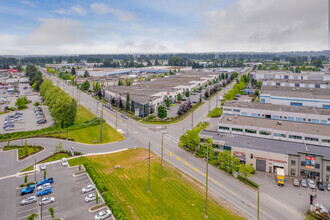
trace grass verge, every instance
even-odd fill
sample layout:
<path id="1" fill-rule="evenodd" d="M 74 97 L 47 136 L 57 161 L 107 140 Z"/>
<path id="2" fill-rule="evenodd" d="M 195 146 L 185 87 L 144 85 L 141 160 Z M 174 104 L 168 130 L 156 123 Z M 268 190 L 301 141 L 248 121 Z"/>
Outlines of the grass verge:
<path id="1" fill-rule="evenodd" d="M 169 164 L 165 163 L 165 167 L 160 165 L 160 159 L 156 155 L 152 155 L 151 164 L 151 180 L 150 191 L 148 194 L 148 159 L 148 151 L 141 149 L 120 152 L 112 154 L 92 156 L 87 157 L 84 162 L 81 158 L 76 158 L 69 160 L 70 165 L 73 164 L 77 165 L 79 162 L 87 164 L 86 170 L 90 175 L 94 182 L 102 193 L 104 200 L 112 211 L 111 205 L 118 204 L 120 208 L 116 207 L 114 210 L 121 209 L 125 212 L 122 216 L 120 212 L 113 212 L 116 219 L 204 219 L 205 206 L 204 187 L 198 182 L 187 176 L 180 171 Z M 209 219 L 243 219 L 234 214 L 229 210 L 220 205 L 215 199 L 211 197 L 208 204 L 208 209 Z M 115 169 L 114 165 L 120 165 L 121 169 Z"/>
<path id="2" fill-rule="evenodd" d="M 6 151 L 16 149 L 18 149 L 18 158 L 19 160 L 23 159 L 40 151 L 44 149 L 44 148 L 40 146 L 36 146 L 29 145 L 25 150 L 24 146 L 20 146 L 14 145 L 16 146 L 7 146 L 3 147 L 3 150 Z"/>

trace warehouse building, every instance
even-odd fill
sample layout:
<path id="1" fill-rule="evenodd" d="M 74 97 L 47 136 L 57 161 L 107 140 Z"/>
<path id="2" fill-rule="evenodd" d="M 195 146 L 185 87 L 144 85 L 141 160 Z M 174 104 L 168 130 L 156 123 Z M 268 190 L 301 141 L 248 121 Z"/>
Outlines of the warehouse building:
<path id="1" fill-rule="evenodd" d="M 262 86 L 260 93 L 260 103 L 268 103 L 280 105 L 293 106 L 308 106 L 320 108 L 325 108 L 330 109 L 330 89 L 321 89 L 317 88 L 313 89 L 309 88 L 292 88 L 288 87 L 268 86 Z"/>
<path id="2" fill-rule="evenodd" d="M 288 121 L 293 121 L 310 123 L 321 124 L 326 124 L 330 125 L 330 109 L 319 108 L 311 107 L 307 107 L 301 106 L 301 107 L 270 104 L 253 102 L 227 101 L 223 107 L 223 115 L 234 115 L 250 117 L 262 118 L 279 120 Z"/>
<path id="3" fill-rule="evenodd" d="M 330 127 L 327 125 L 315 124 L 298 122 L 290 121 L 276 120 L 272 120 L 261 118 L 246 117 L 242 116 L 223 115 L 220 119 L 218 125 L 218 131 L 226 133 L 244 135 L 269 139 L 273 139 L 294 142 L 310 144 L 315 144 L 323 146 L 330 147 Z M 327 149 L 330 151 L 330 148 Z"/>
<path id="4" fill-rule="evenodd" d="M 260 80 L 262 81 L 262 85 L 267 86 L 272 86 L 287 87 L 306 88 L 312 88 L 330 89 L 330 85 L 329 81 L 310 80 L 295 80 L 277 79 L 263 79 L 265 80 Z"/>
<path id="5" fill-rule="evenodd" d="M 219 152 L 224 150 L 228 150 L 242 162 L 240 163 L 252 164 L 256 170 L 271 173 L 275 173 L 277 168 L 283 168 L 285 172 L 285 175 L 307 178 L 330 182 L 330 152 L 329 148 L 316 145 L 282 141 L 249 136 L 245 136 L 237 134 L 230 134 L 221 132 L 202 130 L 199 135 L 202 143 L 208 138 L 212 139 L 215 152 Z"/>
<path id="6" fill-rule="evenodd" d="M 257 70 L 259 71 L 254 71 L 250 73 L 250 77 L 259 81 L 267 79 L 275 79 L 294 80 L 299 80 L 303 81 L 307 80 L 326 81 L 330 81 L 330 74 L 323 72 L 314 72 L 298 73 L 294 73 L 290 71 L 273 71 L 265 70 L 267 71 L 261 70 Z"/>
<path id="7" fill-rule="evenodd" d="M 183 95 L 187 91 L 192 92 L 194 88 L 202 87 L 210 81 L 216 80 L 219 76 L 219 73 L 216 73 L 208 71 L 187 71 L 181 72 L 181 71 L 175 75 L 166 76 L 163 78 L 155 78 L 150 81 L 141 81 L 133 83 L 133 85 L 129 86 L 109 86 L 104 89 L 104 95 L 105 99 L 109 101 L 114 98 L 119 99 L 125 101 L 127 93 L 131 94 L 130 95 L 131 103 L 131 110 L 136 116 L 145 117 L 147 116 L 158 108 L 158 106 L 163 105 L 166 99 L 168 98 L 172 101 L 176 101 L 177 97 L 179 93 Z"/>

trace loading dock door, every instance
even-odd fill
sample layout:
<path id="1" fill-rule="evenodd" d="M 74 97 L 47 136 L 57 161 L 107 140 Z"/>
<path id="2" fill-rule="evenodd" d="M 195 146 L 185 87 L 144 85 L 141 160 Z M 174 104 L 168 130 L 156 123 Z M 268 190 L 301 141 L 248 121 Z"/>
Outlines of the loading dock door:
<path id="1" fill-rule="evenodd" d="M 256 159 L 256 170 L 265 172 L 266 170 L 266 160 L 262 160 Z"/>

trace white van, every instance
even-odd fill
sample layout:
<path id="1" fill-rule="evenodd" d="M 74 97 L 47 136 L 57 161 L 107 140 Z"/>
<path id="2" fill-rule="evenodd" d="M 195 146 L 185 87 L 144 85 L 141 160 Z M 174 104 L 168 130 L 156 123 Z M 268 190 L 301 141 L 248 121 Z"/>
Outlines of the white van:
<path id="1" fill-rule="evenodd" d="M 61 163 L 63 167 L 68 166 L 68 162 L 66 158 L 62 158 L 61 161 Z"/>

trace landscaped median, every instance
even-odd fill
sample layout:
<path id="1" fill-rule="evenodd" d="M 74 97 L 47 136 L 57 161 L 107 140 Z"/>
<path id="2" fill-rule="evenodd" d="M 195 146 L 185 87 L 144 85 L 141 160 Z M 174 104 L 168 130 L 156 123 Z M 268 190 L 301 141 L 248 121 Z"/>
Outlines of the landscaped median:
<path id="1" fill-rule="evenodd" d="M 90 144 L 100 143 L 100 119 L 93 114 L 82 106 L 78 106 L 78 111 L 77 109 L 75 124 L 67 128 L 62 128 L 58 126 L 54 126 L 42 129 L 37 130 L 7 133 L 0 135 L 0 141 L 8 141 L 17 139 L 39 137 L 54 138 L 73 141 Z M 102 143 L 107 143 L 119 141 L 124 140 L 124 136 L 111 127 L 107 124 L 103 122 L 103 138 Z"/>
<path id="2" fill-rule="evenodd" d="M 17 149 L 18 151 L 18 159 L 21 160 L 26 158 L 27 157 L 37 153 L 43 150 L 44 148 L 42 146 L 34 145 L 27 145 L 27 143 L 26 142 L 24 146 L 14 145 L 8 145 L 3 147 L 3 151 L 13 150 Z"/>
<path id="3" fill-rule="evenodd" d="M 115 153 L 84 157 L 80 157 L 68 160 L 70 165 L 73 166 L 80 164 L 84 164 L 86 170 L 98 189 L 116 219 L 200 219 L 204 218 L 205 210 L 205 203 L 204 186 L 190 177 L 184 174 L 178 169 L 167 163 L 162 167 L 160 163 L 160 158 L 153 154 L 151 155 L 150 184 L 150 192 L 148 192 L 148 151 L 144 149 L 133 149 Z M 208 213 L 209 219 L 242 219 L 241 217 L 234 214 L 229 210 L 220 205 L 213 197 L 209 194 L 208 207 Z"/>

